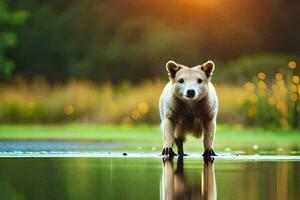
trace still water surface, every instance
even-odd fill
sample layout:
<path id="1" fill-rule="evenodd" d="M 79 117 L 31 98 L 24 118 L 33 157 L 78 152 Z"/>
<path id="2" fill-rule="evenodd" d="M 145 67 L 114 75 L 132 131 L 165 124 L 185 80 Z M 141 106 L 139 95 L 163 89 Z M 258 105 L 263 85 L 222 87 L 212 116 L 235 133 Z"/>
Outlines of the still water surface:
<path id="1" fill-rule="evenodd" d="M 258 199 L 265 200 L 269 199 L 276 200 L 300 200 L 300 162 L 283 160 L 276 161 L 268 160 L 250 160 L 227 160 L 217 159 L 212 163 L 205 164 L 200 158 L 186 158 L 182 161 L 174 159 L 173 163 L 169 162 L 164 164 L 159 157 L 142 157 L 138 158 L 130 157 L 112 158 L 108 157 L 96 158 L 83 157 L 63 158 L 16 158 L 4 158 L 0 159 L 0 199 L 29 199 L 33 200 L 50 199 L 116 199 L 120 200 L 133 199 L 198 199 L 251 200 Z"/>

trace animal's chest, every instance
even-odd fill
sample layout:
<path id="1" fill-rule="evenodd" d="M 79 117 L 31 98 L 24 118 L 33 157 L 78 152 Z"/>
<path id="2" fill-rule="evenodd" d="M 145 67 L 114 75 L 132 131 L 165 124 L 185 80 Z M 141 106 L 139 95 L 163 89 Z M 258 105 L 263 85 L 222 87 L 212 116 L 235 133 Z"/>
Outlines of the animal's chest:
<path id="1" fill-rule="evenodd" d="M 203 119 L 199 113 L 189 112 L 191 113 L 178 113 L 177 123 L 178 123 L 185 129 L 190 130 L 188 131 L 198 130 L 202 129 Z"/>
<path id="2" fill-rule="evenodd" d="M 188 105 L 183 102 L 179 100 L 175 100 L 174 106 L 171 110 L 171 119 L 175 124 L 180 125 L 183 130 L 185 131 L 189 131 L 193 133 L 197 136 L 198 136 L 202 133 L 204 122 L 206 117 L 207 109 L 205 102 L 199 102 L 196 104 L 192 105 Z"/>

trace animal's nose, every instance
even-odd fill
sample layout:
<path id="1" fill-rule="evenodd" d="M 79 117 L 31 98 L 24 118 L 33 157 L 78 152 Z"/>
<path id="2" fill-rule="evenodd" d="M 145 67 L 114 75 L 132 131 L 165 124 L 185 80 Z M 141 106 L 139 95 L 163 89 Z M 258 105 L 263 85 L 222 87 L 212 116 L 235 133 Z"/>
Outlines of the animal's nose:
<path id="1" fill-rule="evenodd" d="M 195 90 L 191 89 L 190 89 L 188 90 L 187 91 L 186 97 L 187 96 L 189 98 L 193 98 L 195 95 Z"/>

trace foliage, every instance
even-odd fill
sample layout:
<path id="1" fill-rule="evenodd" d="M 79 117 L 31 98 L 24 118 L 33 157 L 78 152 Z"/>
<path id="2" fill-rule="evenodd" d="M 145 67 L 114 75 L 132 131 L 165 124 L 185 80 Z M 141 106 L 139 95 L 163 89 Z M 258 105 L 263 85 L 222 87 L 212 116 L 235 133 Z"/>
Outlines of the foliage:
<path id="1" fill-rule="evenodd" d="M 217 61 L 218 70 L 226 71 L 227 65 L 223 65 L 222 61 L 227 62 L 234 58 L 258 52 L 273 51 L 286 52 L 291 54 L 299 52 L 298 37 L 299 6 L 297 1 L 287 3 L 283 0 L 278 0 L 276 4 L 271 1 L 264 2 L 257 0 L 237 2 L 236 0 L 202 1 L 195 1 L 185 0 L 181 1 L 167 0 L 140 1 L 132 0 L 85 0 L 67 0 L 63 1 L 53 0 L 16 0 L 8 2 L 13 9 L 25 9 L 30 11 L 31 17 L 23 28 L 19 30 L 19 44 L 15 51 L 8 53 L 16 62 L 14 75 L 22 74 L 26 79 L 31 79 L 38 75 L 42 75 L 52 82 L 74 79 L 87 79 L 99 82 L 111 81 L 113 83 L 119 83 L 124 80 L 139 81 L 155 77 L 161 78 L 165 63 L 171 59 L 190 66 L 202 63 L 209 59 Z M 276 57 L 265 58 L 264 63 L 278 63 Z M 236 76 L 230 76 L 230 81 L 241 80 Z M 243 71 L 238 77 L 243 77 L 247 73 Z M 255 56 L 254 60 L 263 60 Z"/>
<path id="2" fill-rule="evenodd" d="M 278 72 L 279 68 L 291 60 L 299 62 L 299 1 L 292 1 L 287 4 L 284 0 L 262 2 L 258 0 L 245 1 L 225 0 L 214 1 L 166 0 L 141 1 L 129 0 L 64 0 L 18 0 L 10 1 L 0 0 L 0 81 L 6 81 L 0 90 L 0 122 L 40 123 L 80 121 L 87 122 L 116 123 L 134 124 L 139 123 L 159 123 L 157 102 L 164 84 L 161 79 L 166 76 L 164 65 L 170 59 L 189 66 L 198 65 L 209 59 L 216 61 L 216 70 L 212 81 L 216 84 L 220 101 L 219 121 L 240 123 L 245 119 L 249 124 L 269 126 L 281 124 L 282 127 L 295 126 L 299 116 L 290 110 L 298 110 L 297 106 L 288 101 L 296 95 L 291 92 L 291 82 L 287 80 L 290 75 L 279 70 L 284 77 L 284 83 L 273 81 L 270 77 Z M 247 93 L 241 89 L 242 84 L 260 72 L 265 72 L 265 80 L 254 79 L 254 90 L 249 93 L 243 108 L 241 104 Z M 282 120 L 283 109 L 272 109 L 267 101 L 274 98 L 288 110 Z M 270 88 L 270 84 L 277 84 L 282 93 L 281 98 Z M 262 96 L 258 90 L 266 84 L 266 95 Z M 255 117 L 249 118 L 248 112 L 254 113 L 252 106 L 257 110 Z M 251 93 L 257 96 L 257 102 L 251 102 Z M 300 68 L 293 69 L 293 74 L 299 74 Z M 245 115 L 240 115 L 241 108 L 245 109 Z M 27 20 L 29 11 L 31 17 Z"/>
<path id="3" fill-rule="evenodd" d="M 299 74 L 297 70 L 296 62 L 291 61 L 285 69 L 281 69 L 275 74 L 270 74 L 263 72 L 259 72 L 257 76 L 253 78 L 253 82 L 247 82 L 244 86 L 248 93 L 247 97 L 244 103 L 245 113 L 248 116 L 247 119 L 248 124 L 257 125 L 265 127 L 276 127 L 288 128 L 293 127 L 295 128 L 299 126 L 300 118 L 300 102 L 299 97 L 300 93 Z M 273 77 L 272 79 L 268 77 Z"/>
<path id="4" fill-rule="evenodd" d="M 287 65 L 288 62 L 292 60 L 299 61 L 300 57 L 296 55 L 292 55 L 284 53 L 258 53 L 256 54 L 248 55 L 244 55 L 235 59 L 230 60 L 225 63 L 219 63 L 217 70 L 221 67 L 222 73 L 218 73 L 218 71 L 214 74 L 214 78 L 217 82 L 226 83 L 236 83 L 240 84 L 244 83 L 254 76 L 263 71 L 265 73 L 270 75 L 276 73 L 280 69 Z M 300 68 L 296 68 L 294 73 L 300 73 Z M 265 80 L 269 81 L 272 79 L 271 76 L 267 76 Z"/>
<path id="5" fill-rule="evenodd" d="M 23 25 L 28 16 L 28 12 L 24 10 L 10 11 L 7 7 L 7 1 L 5 0 L 0 0 L 0 28 L 1 26 L 0 33 L 0 78 L 3 77 L 8 77 L 11 75 L 14 65 L 14 61 L 7 57 L 5 54 L 6 49 L 14 47 L 16 47 L 17 43 L 17 36 L 15 30 L 13 28 L 18 26 Z"/>
<path id="6" fill-rule="evenodd" d="M 159 80 L 153 81 L 146 81 L 138 85 L 133 85 L 129 82 L 124 82 L 118 85 L 113 85 L 109 82 L 97 85 L 87 81 L 71 81 L 67 84 L 61 85 L 55 83 L 53 87 L 43 77 L 36 77 L 33 81 L 29 82 L 21 78 L 17 79 L 15 84 L 8 86 L 3 85 L 0 89 L 1 96 L 0 103 L 0 122 L 36 123 L 71 122 L 77 121 L 89 123 L 108 123 L 129 124 L 152 123 L 159 123 L 158 104 L 159 97 L 164 86 L 165 82 Z M 216 85 L 219 96 L 220 103 L 219 122 L 241 122 L 241 117 L 235 113 L 239 113 L 240 105 L 232 101 L 232 94 L 240 96 L 239 101 L 241 103 L 245 94 L 243 90 L 239 88 L 227 85 Z"/>

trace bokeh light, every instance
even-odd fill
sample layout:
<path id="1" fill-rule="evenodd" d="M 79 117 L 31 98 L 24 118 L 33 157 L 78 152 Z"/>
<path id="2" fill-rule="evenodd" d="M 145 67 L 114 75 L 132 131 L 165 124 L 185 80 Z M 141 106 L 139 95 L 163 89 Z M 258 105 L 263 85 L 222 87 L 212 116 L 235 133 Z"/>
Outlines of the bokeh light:
<path id="1" fill-rule="evenodd" d="M 248 91 L 254 91 L 255 89 L 255 85 L 253 83 L 249 82 L 248 81 L 245 85 L 244 83 L 244 88 Z"/>
<path id="2" fill-rule="evenodd" d="M 295 84 L 299 84 L 299 76 L 297 75 L 293 75 L 292 78 L 292 82 Z"/>
<path id="3" fill-rule="evenodd" d="M 139 119 L 140 115 L 140 114 L 137 110 L 133 110 L 131 113 L 131 115 L 132 119 L 136 120 Z"/>
<path id="4" fill-rule="evenodd" d="M 291 101 L 296 102 L 298 99 L 298 95 L 294 93 L 290 94 L 290 99 Z"/>
<path id="5" fill-rule="evenodd" d="M 148 106 L 147 102 L 143 101 L 144 102 L 140 102 L 138 106 L 138 111 L 143 114 L 146 114 L 149 110 L 149 104 Z"/>
<path id="6" fill-rule="evenodd" d="M 295 69 L 297 66 L 295 61 L 291 61 L 288 63 L 288 67 L 291 69 Z"/>
<path id="7" fill-rule="evenodd" d="M 70 104 L 66 106 L 64 110 L 65 114 L 68 115 L 72 115 L 74 113 L 75 109 L 73 105 L 71 104 Z"/>
<path id="8" fill-rule="evenodd" d="M 258 78 L 261 80 L 265 80 L 266 75 L 265 74 L 264 72 L 260 72 L 259 74 L 258 72 Z"/>
<path id="9" fill-rule="evenodd" d="M 267 87 L 264 81 L 259 81 L 258 84 L 258 88 L 261 90 L 263 90 L 267 88 Z"/>
<path id="10" fill-rule="evenodd" d="M 283 79 L 283 75 L 282 74 L 278 72 L 277 74 L 276 72 L 275 78 L 278 80 L 282 80 Z"/>

